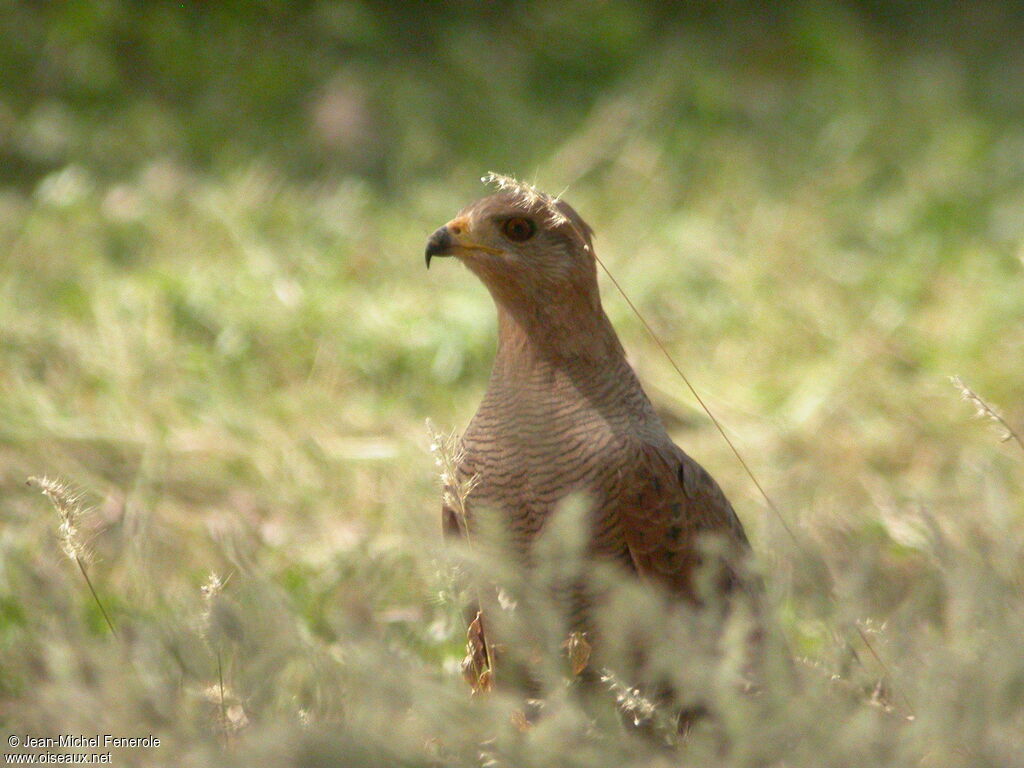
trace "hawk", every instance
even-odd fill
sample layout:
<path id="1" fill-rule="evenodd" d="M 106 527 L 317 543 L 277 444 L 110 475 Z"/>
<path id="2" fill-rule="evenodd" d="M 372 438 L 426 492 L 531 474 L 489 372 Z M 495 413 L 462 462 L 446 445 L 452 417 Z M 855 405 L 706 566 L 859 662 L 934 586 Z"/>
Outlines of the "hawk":
<path id="1" fill-rule="evenodd" d="M 745 553 L 749 546 L 742 524 L 715 479 L 671 440 L 627 359 L 616 332 L 601 306 L 592 229 L 567 202 L 501 176 L 499 191 L 470 204 L 428 238 L 425 254 L 427 268 L 436 257 L 456 257 L 481 280 L 493 298 L 499 323 L 497 351 L 485 396 L 461 439 L 460 481 L 474 480 L 463 511 L 443 505 L 443 530 L 452 537 L 472 534 L 482 509 L 498 513 L 514 551 L 526 556 L 558 504 L 571 495 L 583 494 L 590 503 L 587 554 L 655 583 L 687 602 L 699 602 L 695 576 L 705 554 L 701 541 L 709 534 L 725 540 L 734 552 Z M 715 583 L 721 592 L 729 593 L 741 581 L 738 570 L 728 563 Z M 581 600 L 568 620 L 573 628 L 587 627 L 586 602 Z M 483 639 L 479 620 L 469 634 Z"/>

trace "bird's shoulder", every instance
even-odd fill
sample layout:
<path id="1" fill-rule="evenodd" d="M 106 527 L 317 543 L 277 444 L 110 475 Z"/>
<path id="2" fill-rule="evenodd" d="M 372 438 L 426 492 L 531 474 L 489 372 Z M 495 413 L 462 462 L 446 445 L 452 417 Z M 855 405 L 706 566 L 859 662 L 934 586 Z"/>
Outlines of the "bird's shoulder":
<path id="1" fill-rule="evenodd" d="M 689 592 L 694 569 L 701 563 L 701 551 L 708 538 L 718 538 L 726 549 L 745 552 L 749 545 L 743 526 L 718 483 L 702 466 L 669 440 L 655 442 L 639 441 L 635 447 L 637 459 L 623 480 L 624 496 L 616 511 L 637 572 Z"/>

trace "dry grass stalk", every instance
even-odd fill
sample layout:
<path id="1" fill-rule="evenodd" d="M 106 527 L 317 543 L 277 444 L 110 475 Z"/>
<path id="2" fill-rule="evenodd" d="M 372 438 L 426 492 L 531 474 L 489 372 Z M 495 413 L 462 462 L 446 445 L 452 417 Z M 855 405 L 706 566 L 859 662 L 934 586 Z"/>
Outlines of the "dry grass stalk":
<path id="1" fill-rule="evenodd" d="M 45 476 L 33 476 L 28 478 L 28 486 L 37 488 L 49 500 L 59 516 L 61 521 L 58 531 L 62 549 L 66 556 L 77 565 L 95 603 L 112 634 L 117 637 L 118 633 L 110 617 L 98 595 L 89 576 L 86 565 L 89 559 L 89 552 L 85 544 L 79 525 L 81 520 L 90 510 L 85 506 L 82 494 L 71 487 L 68 483 Z"/>
<path id="2" fill-rule="evenodd" d="M 458 517 L 460 525 L 468 540 L 468 520 L 466 512 L 466 500 L 477 483 L 476 476 L 463 480 L 459 480 L 458 467 L 463 457 L 463 452 L 459 443 L 459 438 L 454 432 L 446 434 L 440 432 L 429 418 L 426 424 L 431 441 L 430 449 L 435 458 L 435 463 L 439 470 L 443 493 L 443 503 L 452 508 Z"/>
<path id="3" fill-rule="evenodd" d="M 1013 440 L 1024 450 L 1024 440 L 1020 435 L 999 412 L 996 408 L 987 402 L 971 388 L 964 383 L 960 376 L 951 376 L 950 380 L 955 388 L 961 393 L 961 399 L 972 404 L 976 410 L 975 414 L 977 418 L 990 420 L 1002 430 L 1001 441 L 1006 442 Z"/>
<path id="4" fill-rule="evenodd" d="M 465 501 L 477 483 L 476 476 L 460 480 L 458 467 L 463 455 L 458 436 L 454 432 L 443 434 L 428 418 L 426 425 L 431 441 L 430 448 L 439 471 L 443 492 L 443 503 L 454 511 L 468 546 L 472 547 Z M 492 690 L 495 680 L 495 664 L 484 631 L 484 618 L 482 610 L 482 601 L 477 593 L 477 613 L 467 630 L 467 653 L 461 665 L 463 674 L 471 686 L 474 694 Z"/>
<path id="5" fill-rule="evenodd" d="M 568 218 L 555 206 L 559 199 L 539 190 L 533 185 L 518 180 L 511 176 L 500 174 L 493 172 L 489 172 L 480 179 L 485 184 L 496 186 L 499 190 L 510 193 L 517 198 L 524 204 L 532 207 L 538 205 L 544 209 L 549 219 L 549 224 L 556 226 L 568 223 Z"/>
<path id="6" fill-rule="evenodd" d="M 628 685 L 609 669 L 602 669 L 600 679 L 615 696 L 617 706 L 622 714 L 632 719 L 634 727 L 653 720 L 658 713 L 656 705 L 642 694 L 639 688 Z"/>
<path id="7" fill-rule="evenodd" d="M 219 642 L 215 642 L 212 638 L 211 626 L 213 621 L 214 603 L 221 593 L 228 580 L 221 578 L 218 574 L 211 572 L 206 583 L 200 587 L 204 604 L 202 616 L 202 632 L 204 639 L 213 651 L 216 658 L 218 682 L 218 701 L 220 713 L 220 722 L 225 746 L 229 746 L 229 719 L 225 699 L 225 690 L 221 646 Z"/>

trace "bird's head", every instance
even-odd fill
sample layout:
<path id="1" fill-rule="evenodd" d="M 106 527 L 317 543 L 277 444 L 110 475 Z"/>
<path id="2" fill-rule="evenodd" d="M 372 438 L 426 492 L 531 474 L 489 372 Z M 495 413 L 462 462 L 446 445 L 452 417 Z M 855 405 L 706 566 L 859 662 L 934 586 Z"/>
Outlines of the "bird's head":
<path id="1" fill-rule="evenodd" d="M 592 231 L 572 207 L 563 201 L 518 183 L 479 200 L 463 209 L 458 215 L 430 236 L 425 253 L 428 269 L 434 256 L 455 256 L 480 278 L 500 305 L 511 308 L 536 308 L 570 301 L 599 307 L 595 262 L 592 247 Z"/>
<path id="2" fill-rule="evenodd" d="M 545 360 L 588 359 L 601 362 L 623 354 L 622 348 L 601 306 L 591 229 L 568 203 L 508 177 L 490 174 L 483 180 L 498 185 L 499 191 L 464 208 L 458 215 L 430 236 L 425 253 L 428 268 L 433 257 L 454 255 L 481 279 L 498 305 L 499 333 L 499 357 L 515 369 L 536 352 Z"/>

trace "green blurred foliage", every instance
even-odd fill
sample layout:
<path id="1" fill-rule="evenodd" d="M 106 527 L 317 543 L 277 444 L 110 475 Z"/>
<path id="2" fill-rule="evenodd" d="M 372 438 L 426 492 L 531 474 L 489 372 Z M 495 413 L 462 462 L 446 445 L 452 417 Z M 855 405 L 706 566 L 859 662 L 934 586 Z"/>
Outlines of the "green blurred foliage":
<path id="1" fill-rule="evenodd" d="M 23 3 L 7 0 L 0 9 L 1 124 L 0 152 L 5 178 L 27 182 L 73 160 L 105 178 L 117 178 L 154 154 L 205 167 L 228 167 L 264 156 L 294 174 L 357 173 L 395 189 L 413 177 L 487 164 L 529 169 L 577 130 L 583 117 L 615 86 L 665 72 L 664 48 L 674 47 L 673 118 L 708 130 L 785 131 L 817 116 L 810 102 L 792 114 L 777 103 L 809 73 L 844 86 L 830 96 L 858 103 L 886 97 L 885 62 L 909 45 L 968 89 L 967 96 L 989 111 L 1016 120 L 1024 109 L 1019 93 L 1005 82 L 1019 62 L 1014 54 L 1023 14 L 1012 4 L 911 3 L 800 4 L 592 2 L 264 2 L 133 2 L 118 0 Z M 729 87 L 737 73 L 753 87 L 767 86 L 757 99 Z"/>

